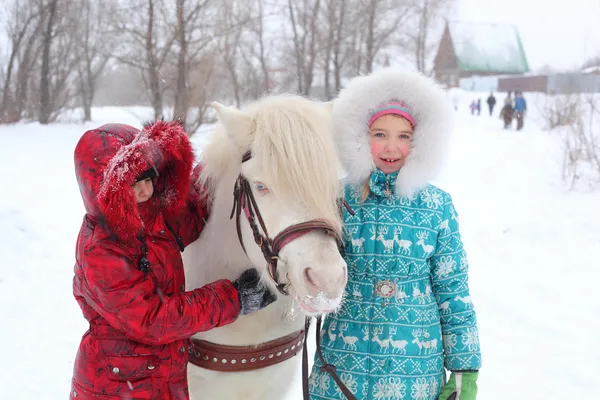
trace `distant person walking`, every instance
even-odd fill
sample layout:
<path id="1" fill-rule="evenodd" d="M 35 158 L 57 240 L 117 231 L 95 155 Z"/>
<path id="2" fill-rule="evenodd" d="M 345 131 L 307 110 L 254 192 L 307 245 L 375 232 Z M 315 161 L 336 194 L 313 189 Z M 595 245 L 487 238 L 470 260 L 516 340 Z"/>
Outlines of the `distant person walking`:
<path id="1" fill-rule="evenodd" d="M 492 91 L 486 101 L 488 105 L 489 111 L 489 115 L 492 116 L 494 107 L 495 107 L 496 102 L 496 98 L 494 96 Z"/>
<path id="2" fill-rule="evenodd" d="M 504 129 L 508 129 L 511 127 L 514 114 L 514 110 L 512 106 L 511 102 L 506 102 L 501 110 L 500 117 L 504 122 Z"/>
<path id="3" fill-rule="evenodd" d="M 515 95 L 515 106 L 514 108 L 516 116 L 517 122 L 517 130 L 521 130 L 524 125 L 524 120 L 525 114 L 527 110 L 527 106 L 526 101 L 523 96 L 523 93 L 519 91 Z"/>

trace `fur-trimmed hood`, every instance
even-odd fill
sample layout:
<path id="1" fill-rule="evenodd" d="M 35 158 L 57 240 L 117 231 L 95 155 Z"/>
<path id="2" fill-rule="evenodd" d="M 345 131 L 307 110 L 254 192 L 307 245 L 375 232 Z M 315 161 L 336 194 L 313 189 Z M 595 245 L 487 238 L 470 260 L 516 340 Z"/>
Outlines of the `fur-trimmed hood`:
<path id="1" fill-rule="evenodd" d="M 108 124 L 86 132 L 78 142 L 74 154 L 76 175 L 87 213 L 96 219 L 120 239 L 130 240 L 143 233 L 144 223 L 132 187 L 139 175 L 153 166 L 157 168 L 159 175 L 154 181 L 154 198 L 161 212 L 168 214 L 174 214 L 185 205 L 189 193 L 194 155 L 190 142 L 183 128 L 176 122 L 158 121 L 145 126 L 141 132 L 131 126 L 120 124 Z"/>
<path id="2" fill-rule="evenodd" d="M 347 174 L 346 182 L 350 184 L 358 184 L 366 181 L 375 168 L 371 155 L 368 133 L 368 121 L 371 114 L 380 104 L 393 100 L 399 100 L 407 105 L 416 121 L 411 152 L 399 173 L 396 181 L 395 194 L 411 197 L 437 175 L 443 165 L 448 148 L 450 135 L 453 130 L 453 109 L 443 89 L 430 79 L 417 72 L 393 68 L 385 68 L 366 76 L 360 76 L 351 80 L 334 101 L 333 114 L 335 135 L 344 169 Z"/>

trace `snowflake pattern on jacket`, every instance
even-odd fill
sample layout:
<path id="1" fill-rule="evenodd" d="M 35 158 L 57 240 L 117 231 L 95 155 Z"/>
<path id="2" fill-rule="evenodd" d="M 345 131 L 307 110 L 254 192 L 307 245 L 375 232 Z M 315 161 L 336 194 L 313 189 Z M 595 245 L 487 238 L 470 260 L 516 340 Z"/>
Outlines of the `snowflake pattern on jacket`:
<path id="1" fill-rule="evenodd" d="M 346 230 L 345 253 L 349 276 L 343 304 L 338 312 L 328 315 L 323 326 L 322 350 L 326 361 L 336 366 L 339 377 L 359 399 L 396 400 L 406 399 L 423 400 L 436 400 L 445 381 L 444 368 L 454 371 L 479 369 L 481 360 L 475 314 L 469 293 L 467 273 L 468 265 L 459 232 L 458 217 L 449 194 L 432 185 L 427 185 L 412 198 L 394 194 L 397 173 L 386 175 L 375 169 L 369 180 L 370 194 L 363 203 L 361 186 L 347 186 L 345 196 L 356 215 L 343 211 Z M 316 357 L 309 384 L 311 400 L 345 398 L 328 374 L 320 371 L 321 363 Z"/>

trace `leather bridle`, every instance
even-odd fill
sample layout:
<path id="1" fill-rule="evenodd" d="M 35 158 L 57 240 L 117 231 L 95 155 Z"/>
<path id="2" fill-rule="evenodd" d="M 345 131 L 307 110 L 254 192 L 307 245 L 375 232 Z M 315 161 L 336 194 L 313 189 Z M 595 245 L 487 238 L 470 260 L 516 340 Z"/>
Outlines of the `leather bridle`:
<path id="1" fill-rule="evenodd" d="M 340 230 L 324 219 L 316 219 L 292 225 L 277 234 L 274 238 L 270 238 L 263 218 L 255 200 L 249 181 L 240 173 L 235 183 L 234 190 L 234 202 L 230 216 L 231 220 L 235 215 L 238 238 L 243 250 L 247 253 L 243 240 L 241 225 L 241 215 L 243 211 L 252 231 L 254 240 L 261 250 L 267 264 L 267 273 L 276 286 L 278 291 L 283 295 L 288 296 L 291 283 L 288 274 L 282 282 L 278 269 L 279 253 L 286 245 L 310 232 L 319 231 L 335 239 L 339 249 L 342 243 Z M 250 152 L 246 152 L 242 159 L 242 163 L 249 160 L 253 157 Z"/>

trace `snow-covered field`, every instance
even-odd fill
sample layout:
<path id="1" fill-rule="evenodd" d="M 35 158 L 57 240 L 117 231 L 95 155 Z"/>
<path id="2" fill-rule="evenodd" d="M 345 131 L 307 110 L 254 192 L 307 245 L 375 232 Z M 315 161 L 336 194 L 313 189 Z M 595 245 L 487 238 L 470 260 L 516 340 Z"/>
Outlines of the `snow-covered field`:
<path id="1" fill-rule="evenodd" d="M 472 98 L 481 97 L 485 102 L 485 94 L 469 94 L 462 92 L 458 98 L 457 124 L 448 165 L 437 184 L 452 194 L 461 219 L 462 232 L 471 263 L 471 291 L 478 314 L 484 366 L 480 374 L 480 400 L 595 399 L 600 391 L 600 305 L 598 299 L 600 275 L 600 191 L 567 192 L 560 179 L 561 162 L 560 139 L 538 128 L 534 105 L 523 132 L 504 131 L 497 116 L 471 116 L 467 109 Z M 73 361 L 81 335 L 86 331 L 87 325 L 71 293 L 75 240 L 84 211 L 74 175 L 73 152 L 77 140 L 85 130 L 109 122 L 128 123 L 138 127 L 151 116 L 145 108 L 94 108 L 94 122 L 84 125 L 67 122 L 55 125 L 21 124 L 0 127 L 0 396 L 4 400 L 39 399 L 60 400 L 68 397 Z M 197 148 L 202 148 L 207 132 L 202 131 L 192 138 Z M 291 399 L 301 399 L 300 382 L 297 376 Z"/>

